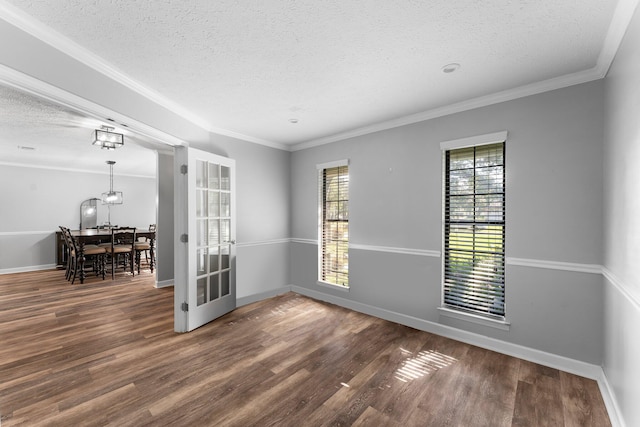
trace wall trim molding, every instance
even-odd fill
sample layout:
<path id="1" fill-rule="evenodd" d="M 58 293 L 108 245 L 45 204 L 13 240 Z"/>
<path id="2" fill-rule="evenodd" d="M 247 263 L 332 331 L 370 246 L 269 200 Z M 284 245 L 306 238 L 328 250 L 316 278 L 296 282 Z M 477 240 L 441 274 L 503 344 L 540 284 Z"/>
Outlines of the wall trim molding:
<path id="1" fill-rule="evenodd" d="M 297 243 L 314 245 L 318 245 L 318 241 L 315 239 L 310 239 L 296 238 L 292 238 L 289 240 L 293 243 Z"/>
<path id="2" fill-rule="evenodd" d="M 640 301 L 634 294 L 629 291 L 627 286 L 623 284 L 624 283 L 608 269 L 603 266 L 602 270 L 604 278 L 610 282 L 630 303 L 636 311 L 640 312 Z"/>
<path id="3" fill-rule="evenodd" d="M 496 93 L 471 99 L 441 107 L 435 108 L 411 115 L 374 124 L 349 131 L 295 144 L 291 147 L 290 151 L 298 151 L 377 132 L 417 123 L 470 110 L 526 97 L 600 79 L 604 77 L 599 66 L 590 69 L 530 84 Z"/>
<path id="4" fill-rule="evenodd" d="M 290 151 L 298 151 L 368 134 L 432 119 L 473 109 L 496 104 L 596 80 L 601 79 L 605 77 L 618 50 L 638 3 L 638 0 L 620 0 L 615 10 L 604 42 L 595 66 L 591 69 L 569 74 L 492 94 L 460 102 L 387 121 L 295 144 L 291 146 Z"/>
<path id="5" fill-rule="evenodd" d="M 633 304 L 640 311 L 640 304 L 636 298 L 626 290 L 626 287 L 608 270 L 600 265 L 575 263 L 543 260 L 520 258 L 507 257 L 506 260 L 507 265 L 585 273 L 590 274 L 602 274 L 618 288 Z M 390 253 L 405 255 L 422 256 L 436 258 L 441 258 L 441 252 L 433 250 L 395 247 L 350 243 L 349 249 Z M 314 245 L 318 245 L 318 241 L 313 239 L 291 238 L 282 238 L 260 241 L 253 241 L 236 243 L 238 248 L 245 248 L 281 244 L 296 243 Z M 58 230 L 50 231 L 16 231 L 0 232 L 0 237 L 9 236 L 42 235 L 53 234 Z M 36 271 L 28 267 L 23 267 L 25 271 Z M 34 269 L 38 267 L 34 265 Z"/>
<path id="6" fill-rule="evenodd" d="M 522 258 L 506 257 L 506 263 L 508 265 L 568 271 L 595 274 L 603 274 L 603 268 L 601 265 L 554 261 Z M 375 251 L 391 253 L 424 256 L 440 258 L 443 255 L 441 251 L 422 249 L 383 246 L 353 243 L 350 243 L 348 248 L 359 250 Z M 318 241 L 313 239 L 291 238 L 290 241 L 296 243 L 318 245 Z"/>
<path id="7" fill-rule="evenodd" d="M 0 82 L 12 87 L 36 96 L 67 107 L 101 121 L 106 117 L 110 117 L 120 123 L 126 123 L 132 131 L 162 143 L 157 145 L 158 151 L 170 150 L 163 146 L 177 146 L 186 144 L 183 140 L 129 117 L 76 95 L 65 91 L 46 82 L 42 81 L 0 64 Z M 0 3 L 0 18 L 2 18 L 2 7 Z"/>
<path id="8" fill-rule="evenodd" d="M 32 17 L 21 10 L 9 4 L 0 3 L 0 18 L 10 23 L 28 34 L 58 50 L 64 54 L 78 61 L 89 68 L 100 73 L 154 103 L 170 111 L 191 123 L 210 132 L 282 150 L 289 151 L 289 146 L 281 143 L 243 134 L 230 130 L 216 127 L 201 117 L 193 113 L 181 105 L 162 95 L 155 90 L 145 85 L 126 74 L 101 57 Z"/>
<path id="9" fill-rule="evenodd" d="M 595 66 L 590 69 L 566 75 L 441 107 L 336 134 L 290 145 L 242 134 L 229 130 L 215 127 L 206 120 L 129 76 L 97 55 L 15 7 L 4 2 L 0 2 L 0 17 L 25 32 L 96 71 L 121 84 L 156 104 L 165 108 L 193 124 L 211 132 L 287 151 L 296 151 L 343 140 L 350 138 L 419 122 L 456 113 L 587 82 L 604 78 L 615 56 L 639 0 L 620 0 L 615 10 L 602 48 Z"/>
<path id="10" fill-rule="evenodd" d="M 354 301 L 341 297 L 295 285 L 291 285 L 291 290 L 297 293 L 379 318 L 397 323 L 473 345 L 540 364 L 597 380 L 602 370 L 600 366 L 524 346 L 466 331 L 449 326 L 433 322 Z"/>
<path id="11" fill-rule="evenodd" d="M 441 258 L 441 252 L 439 251 L 419 249 L 406 248 L 394 247 L 380 246 L 361 244 L 349 243 L 349 249 L 373 251 L 392 253 L 411 255 L 424 256 Z"/>
<path id="12" fill-rule="evenodd" d="M 47 231 L 18 231 L 0 232 L 0 237 L 7 236 L 16 236 L 37 235 L 42 235 L 55 234 L 57 230 L 53 231 L 49 230 Z"/>
<path id="13" fill-rule="evenodd" d="M 613 427 L 626 427 L 623 416 L 613 390 L 609 382 L 603 369 L 598 379 L 596 379 L 608 413 L 612 426 Z"/>
<path id="14" fill-rule="evenodd" d="M 56 269 L 56 264 L 43 264 L 45 265 L 28 266 L 0 269 L 0 275 L 18 273 L 31 272 L 35 271 L 52 270 Z"/>
<path id="15" fill-rule="evenodd" d="M 289 243 L 290 243 L 291 239 L 287 238 L 284 238 L 280 239 L 274 239 L 261 241 L 245 242 L 240 242 L 235 245 L 239 248 L 250 247 L 278 244 Z"/>
<path id="16" fill-rule="evenodd" d="M 291 291 L 291 286 L 286 285 L 277 288 L 255 294 L 250 295 L 236 298 L 236 307 L 239 307 L 264 300 L 270 298 L 287 293 Z"/>
<path id="17" fill-rule="evenodd" d="M 173 287 L 174 285 L 174 279 L 168 279 L 170 280 L 157 281 L 155 287 L 156 288 L 160 288 Z"/>
<path id="18" fill-rule="evenodd" d="M 73 59 L 123 85 L 133 91 L 179 115 L 194 124 L 202 128 L 208 128 L 208 123 L 204 120 L 191 113 L 181 106 L 140 83 L 127 75 L 99 56 L 19 9 L 9 4 L 0 4 L 0 17 L 28 34 L 60 51 Z"/>
<path id="19" fill-rule="evenodd" d="M 600 265 L 553 261 L 532 259 L 507 257 L 506 260 L 507 265 L 521 266 L 528 267 L 578 272 L 593 274 L 602 274 L 603 267 Z"/>

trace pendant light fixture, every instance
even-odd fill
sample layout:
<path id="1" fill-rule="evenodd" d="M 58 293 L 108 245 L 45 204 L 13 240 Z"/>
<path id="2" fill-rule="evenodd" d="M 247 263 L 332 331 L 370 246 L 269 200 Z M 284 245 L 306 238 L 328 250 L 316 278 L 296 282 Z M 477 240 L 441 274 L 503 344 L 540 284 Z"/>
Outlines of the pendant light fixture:
<path id="1" fill-rule="evenodd" d="M 110 171 L 110 187 L 108 192 L 102 193 L 102 203 L 108 205 L 123 204 L 123 193 L 120 191 L 113 191 L 113 165 L 117 162 L 109 160 L 105 162 L 109 165 Z"/>
<path id="2" fill-rule="evenodd" d="M 92 144 L 99 146 L 103 149 L 110 150 L 114 150 L 124 145 L 124 135 L 120 133 L 112 132 L 115 128 L 102 125 L 101 129 L 97 129 L 92 132 Z"/>

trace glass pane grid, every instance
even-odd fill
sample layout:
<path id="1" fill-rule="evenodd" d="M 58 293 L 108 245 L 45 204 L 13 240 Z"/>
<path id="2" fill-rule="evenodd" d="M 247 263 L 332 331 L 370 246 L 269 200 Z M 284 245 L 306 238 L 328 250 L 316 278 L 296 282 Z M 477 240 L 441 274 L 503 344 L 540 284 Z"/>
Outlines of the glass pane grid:
<path id="1" fill-rule="evenodd" d="M 202 161 L 196 161 L 196 185 L 197 189 L 196 210 L 197 216 L 196 227 L 197 239 L 196 243 L 197 255 L 197 304 L 199 305 L 216 300 L 230 293 L 230 260 L 231 246 L 221 244 L 230 240 L 231 224 L 231 174 L 230 168 L 219 164 Z"/>

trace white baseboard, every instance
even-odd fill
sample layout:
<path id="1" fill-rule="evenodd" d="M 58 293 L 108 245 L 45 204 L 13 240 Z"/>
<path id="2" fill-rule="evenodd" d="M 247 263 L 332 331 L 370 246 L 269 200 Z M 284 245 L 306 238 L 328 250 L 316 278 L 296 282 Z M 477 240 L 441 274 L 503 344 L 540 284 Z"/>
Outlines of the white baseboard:
<path id="1" fill-rule="evenodd" d="M 291 286 L 286 285 L 281 287 L 266 291 L 260 293 L 238 298 L 236 300 L 236 306 L 239 307 L 270 298 L 292 291 Z"/>
<path id="2" fill-rule="evenodd" d="M 604 370 L 601 370 L 601 375 L 597 380 L 599 388 L 609 415 L 612 427 L 626 427 L 626 423 L 625 423 L 614 393 L 609 383 Z"/>
<path id="3" fill-rule="evenodd" d="M 0 269 L 0 275 L 7 274 L 19 273 L 37 271 L 56 269 L 57 265 L 55 264 L 46 264 L 44 265 L 29 266 L 10 268 Z"/>
<path id="4" fill-rule="evenodd" d="M 174 285 L 174 279 L 168 279 L 170 280 L 158 281 L 157 280 L 155 287 L 158 288 L 173 287 Z"/>
<path id="5" fill-rule="evenodd" d="M 605 374 L 601 366 L 596 365 L 554 354 L 515 344 L 432 322 L 346 299 L 295 285 L 290 286 L 292 291 L 309 297 L 341 306 L 356 311 L 455 340 L 553 368 L 584 377 L 597 381 L 601 393 L 613 427 L 625 427 L 622 417 L 606 378 Z"/>

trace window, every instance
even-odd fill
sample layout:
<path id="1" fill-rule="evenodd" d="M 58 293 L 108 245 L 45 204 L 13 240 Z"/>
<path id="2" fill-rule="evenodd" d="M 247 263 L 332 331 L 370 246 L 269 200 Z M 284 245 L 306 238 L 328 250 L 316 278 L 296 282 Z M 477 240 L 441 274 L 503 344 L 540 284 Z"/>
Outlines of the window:
<path id="1" fill-rule="evenodd" d="M 444 220 L 443 307 L 504 320 L 505 311 L 505 148 L 506 132 L 502 133 L 443 143 L 444 155 Z M 480 145 L 476 141 L 487 140 L 493 142 Z M 495 142 L 496 136 L 501 136 L 501 142 Z M 469 142 L 475 142 L 474 146 L 468 146 Z"/>
<path id="2" fill-rule="evenodd" d="M 348 253 L 349 239 L 348 235 L 349 215 L 349 173 L 347 160 L 318 166 L 319 180 L 319 239 L 320 243 L 319 252 L 319 281 L 348 288 L 349 284 L 348 270 L 349 266 Z"/>

